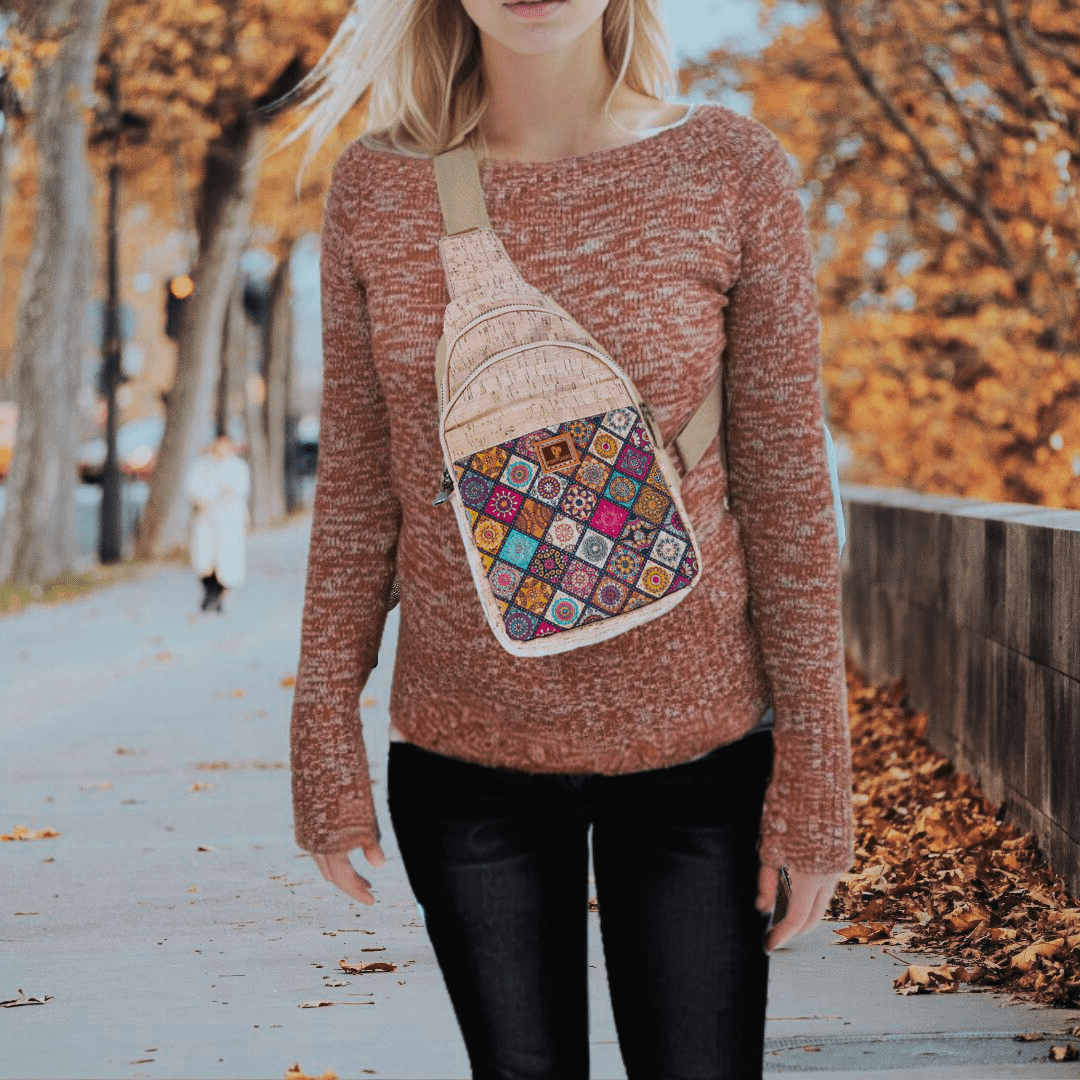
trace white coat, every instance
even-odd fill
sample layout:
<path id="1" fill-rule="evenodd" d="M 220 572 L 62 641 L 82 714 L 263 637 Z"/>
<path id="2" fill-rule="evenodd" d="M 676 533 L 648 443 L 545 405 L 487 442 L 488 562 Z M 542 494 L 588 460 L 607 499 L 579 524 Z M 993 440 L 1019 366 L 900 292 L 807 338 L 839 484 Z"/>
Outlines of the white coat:
<path id="1" fill-rule="evenodd" d="M 214 573 L 223 586 L 231 588 L 243 584 L 246 571 L 246 534 L 248 523 L 248 496 L 250 489 L 250 471 L 246 462 L 238 456 L 219 458 L 206 452 L 195 459 L 187 473 L 186 492 L 194 506 L 190 551 L 191 563 L 199 578 Z"/>

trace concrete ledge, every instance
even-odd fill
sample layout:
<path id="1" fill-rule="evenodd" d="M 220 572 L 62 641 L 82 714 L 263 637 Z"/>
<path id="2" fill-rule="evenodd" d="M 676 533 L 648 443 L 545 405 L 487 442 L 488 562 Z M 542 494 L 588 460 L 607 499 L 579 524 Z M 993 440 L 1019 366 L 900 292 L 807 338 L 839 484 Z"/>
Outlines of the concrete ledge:
<path id="1" fill-rule="evenodd" d="M 1080 511 L 928 495 L 905 490 L 841 485 L 849 538 L 843 559 L 845 637 L 853 658 L 872 680 L 906 675 L 911 703 L 929 715 L 927 738 L 962 770 L 976 777 L 990 799 L 1006 803 L 1007 818 L 1036 835 L 1045 854 L 1073 893 L 1080 896 L 1080 799 L 1076 795 L 1075 768 L 1080 758 Z"/>

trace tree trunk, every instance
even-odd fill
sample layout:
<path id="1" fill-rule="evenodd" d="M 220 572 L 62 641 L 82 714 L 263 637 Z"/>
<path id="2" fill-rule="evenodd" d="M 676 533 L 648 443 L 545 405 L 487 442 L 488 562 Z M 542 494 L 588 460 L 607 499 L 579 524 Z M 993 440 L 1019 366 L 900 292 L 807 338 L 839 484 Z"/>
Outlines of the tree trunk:
<path id="1" fill-rule="evenodd" d="M 279 264 L 274 278 L 271 303 L 271 320 L 266 336 L 266 405 L 265 409 L 268 458 L 267 510 L 270 522 L 279 521 L 284 518 L 286 511 L 285 478 L 286 458 L 286 426 L 292 345 L 291 280 L 289 270 L 289 261 L 286 257 Z"/>
<path id="2" fill-rule="evenodd" d="M 196 287 L 181 327 L 175 380 L 169 396 L 162 444 L 136 539 L 136 556 L 142 558 L 158 557 L 184 546 L 191 512 L 183 493 L 184 476 L 193 458 L 214 433 L 215 393 L 225 320 L 238 270 L 240 257 L 248 238 L 264 132 L 255 118 L 248 114 L 230 126 L 209 147 L 200 203 L 200 250 L 192 276 Z"/>
<path id="3" fill-rule="evenodd" d="M 30 103 L 30 134 L 36 144 L 39 166 L 34 245 L 22 281 L 15 344 L 15 397 L 19 415 L 4 517 L 0 529 L 0 581 L 42 585 L 72 571 L 76 566 L 75 491 L 76 403 L 88 303 L 93 282 L 91 177 L 85 151 L 87 134 L 83 117 L 90 99 L 106 0 L 55 0 L 47 6 L 35 6 L 34 16 L 48 29 L 65 28 L 57 55 L 38 72 Z"/>
<path id="4" fill-rule="evenodd" d="M 238 426 L 237 421 L 246 416 L 246 408 L 244 384 L 248 365 L 247 352 L 249 340 L 246 324 L 247 319 L 243 306 L 243 294 L 242 281 L 238 280 L 234 285 L 226 317 L 217 394 L 217 430 L 219 434 L 233 435 Z"/>

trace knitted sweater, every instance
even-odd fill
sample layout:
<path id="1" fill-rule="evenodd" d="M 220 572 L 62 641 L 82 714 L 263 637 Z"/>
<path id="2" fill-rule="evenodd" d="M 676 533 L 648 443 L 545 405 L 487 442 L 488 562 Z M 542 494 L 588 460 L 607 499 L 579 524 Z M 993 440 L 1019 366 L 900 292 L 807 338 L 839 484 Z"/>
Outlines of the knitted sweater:
<path id="1" fill-rule="evenodd" d="M 321 258 L 324 368 L 319 460 L 291 735 L 292 780 L 297 843 L 312 853 L 348 850 L 379 836 L 359 715 L 359 696 L 378 655 L 394 568 L 403 584 L 390 714 L 394 727 L 407 741 L 462 760 L 525 771 L 619 774 L 685 762 L 749 732 L 771 702 L 774 710 L 774 765 L 763 809 L 759 848 L 764 864 L 818 872 L 844 872 L 853 862 L 850 748 L 846 706 L 836 526 L 823 436 L 818 312 L 809 236 L 792 169 L 778 140 L 764 125 L 716 103 L 701 103 L 684 122 L 632 143 L 549 162 L 489 161 L 479 169 L 491 224 L 524 279 L 550 295 L 602 343 L 650 403 L 666 443 L 680 430 L 727 362 L 728 477 L 716 441 L 683 483 L 681 493 L 700 547 L 701 581 L 671 613 L 612 639 L 551 657 L 518 659 L 501 649 L 486 623 L 450 505 L 432 506 L 443 468 L 432 363 L 447 296 L 436 243 L 444 228 L 431 160 L 353 141 L 335 164 L 325 206 Z"/>

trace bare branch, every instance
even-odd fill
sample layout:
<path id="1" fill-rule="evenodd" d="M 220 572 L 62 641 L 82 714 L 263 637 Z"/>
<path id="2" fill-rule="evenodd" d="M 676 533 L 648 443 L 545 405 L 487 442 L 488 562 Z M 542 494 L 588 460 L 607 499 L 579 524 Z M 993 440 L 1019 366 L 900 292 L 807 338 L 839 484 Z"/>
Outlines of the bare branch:
<path id="1" fill-rule="evenodd" d="M 949 105 L 962 129 L 965 141 L 971 148 L 975 154 L 977 163 L 981 166 L 988 164 L 988 160 L 983 150 L 980 139 L 971 122 L 971 117 L 958 100 L 944 78 L 934 65 L 923 59 L 922 66 L 944 97 Z"/>
<path id="2" fill-rule="evenodd" d="M 994 0 L 994 6 L 999 18 L 1001 31 L 1005 39 L 1006 47 L 1014 67 L 1029 91 L 1039 86 L 1039 80 L 1029 65 L 1026 55 L 1022 48 L 1011 14 L 1008 9 L 1008 0 Z"/>
<path id="3" fill-rule="evenodd" d="M 1053 43 L 1050 38 L 1029 25 L 1024 28 L 1026 37 L 1032 46 L 1047 55 L 1053 57 L 1063 63 L 1072 75 L 1080 76 L 1080 59 L 1075 58 L 1064 48 Z M 1080 38 L 1076 38 L 1078 44 L 1080 42 Z"/>
<path id="4" fill-rule="evenodd" d="M 892 125 L 906 137 L 927 172 L 949 197 L 982 222 L 1002 264 L 1011 270 L 1016 267 L 1016 258 L 1001 229 L 993 209 L 984 197 L 980 197 L 955 182 L 943 172 L 925 144 L 892 99 L 883 89 L 874 75 L 862 61 L 841 15 L 842 0 L 824 0 L 824 5 L 835 35 L 847 62 L 863 87 L 879 105 Z"/>

